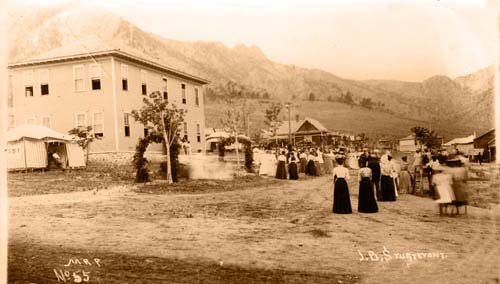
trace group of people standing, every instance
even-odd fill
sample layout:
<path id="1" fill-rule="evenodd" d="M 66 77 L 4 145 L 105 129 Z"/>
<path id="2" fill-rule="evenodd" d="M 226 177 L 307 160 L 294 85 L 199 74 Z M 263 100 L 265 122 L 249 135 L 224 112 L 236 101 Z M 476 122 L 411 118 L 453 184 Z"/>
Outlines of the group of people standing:
<path id="1" fill-rule="evenodd" d="M 398 189 L 399 185 L 404 185 L 408 187 L 410 183 L 407 169 L 401 167 L 394 161 L 390 152 L 387 152 L 379 159 L 375 153 L 370 154 L 366 150 L 360 157 L 358 161 L 359 170 L 358 175 L 359 192 L 358 199 L 358 212 L 365 213 L 374 213 L 378 212 L 378 208 L 377 201 L 385 202 L 396 201 L 398 194 Z M 352 211 L 347 180 L 350 178 L 349 171 L 344 165 L 344 158 L 339 158 L 337 161 L 338 166 L 334 168 L 333 173 L 334 188 L 333 199 L 333 213 L 344 214 L 350 214 Z"/>
<path id="2" fill-rule="evenodd" d="M 266 176 L 273 176 L 279 179 L 286 179 L 295 180 L 299 179 L 299 173 L 303 173 L 307 176 L 320 176 L 326 174 L 331 174 L 337 158 L 342 157 L 344 153 L 338 149 L 320 148 L 304 148 L 300 149 L 290 148 L 281 148 L 274 151 L 269 149 L 263 150 L 256 148 L 254 150 L 254 165 L 259 175 Z"/>
<path id="3" fill-rule="evenodd" d="M 418 151 L 414 155 L 412 163 L 408 163 L 408 156 L 403 156 L 398 162 L 394 159 L 390 151 L 386 151 L 381 157 L 378 153 L 370 153 L 366 148 L 361 155 L 347 155 L 339 149 L 319 148 L 306 148 L 298 149 L 290 148 L 282 148 L 274 151 L 270 150 L 263 151 L 258 149 L 254 149 L 254 161 L 259 174 L 280 179 L 299 180 L 299 172 L 309 176 L 319 176 L 330 173 L 333 177 L 333 213 L 346 214 L 352 213 L 348 182 L 350 178 L 349 168 L 358 170 L 358 184 L 359 188 L 358 203 L 358 212 L 365 213 L 374 213 L 378 212 L 377 202 L 393 202 L 397 200 L 399 194 L 416 193 L 413 186 L 416 173 L 427 170 L 436 171 L 443 155 L 431 155 L 423 154 Z M 434 184 L 431 179 L 433 174 L 429 174 L 429 185 Z M 348 161 L 348 167 L 345 166 Z"/>

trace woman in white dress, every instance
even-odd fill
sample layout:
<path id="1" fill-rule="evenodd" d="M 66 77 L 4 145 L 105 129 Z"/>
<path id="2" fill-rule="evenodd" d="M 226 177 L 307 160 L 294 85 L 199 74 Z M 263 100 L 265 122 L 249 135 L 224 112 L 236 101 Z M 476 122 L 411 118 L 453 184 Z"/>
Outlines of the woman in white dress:
<path id="1" fill-rule="evenodd" d="M 272 152 L 268 150 L 266 153 L 261 156 L 261 165 L 259 169 L 259 175 L 272 176 L 274 177 L 276 173 L 276 166 L 277 162 L 276 157 Z"/>

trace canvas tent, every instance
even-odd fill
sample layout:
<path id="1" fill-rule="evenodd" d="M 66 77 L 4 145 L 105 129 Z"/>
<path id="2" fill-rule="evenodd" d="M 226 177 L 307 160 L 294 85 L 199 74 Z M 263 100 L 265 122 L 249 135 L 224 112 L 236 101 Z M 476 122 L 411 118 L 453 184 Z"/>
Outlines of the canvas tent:
<path id="1" fill-rule="evenodd" d="M 55 152 L 59 155 L 64 166 L 70 168 L 85 167 L 85 162 L 83 149 L 77 144 L 78 138 L 73 136 L 60 133 L 46 127 L 37 125 L 22 125 L 7 132 L 7 166 L 9 170 L 32 169 L 46 168 L 48 164 L 48 155 L 49 149 Z"/>

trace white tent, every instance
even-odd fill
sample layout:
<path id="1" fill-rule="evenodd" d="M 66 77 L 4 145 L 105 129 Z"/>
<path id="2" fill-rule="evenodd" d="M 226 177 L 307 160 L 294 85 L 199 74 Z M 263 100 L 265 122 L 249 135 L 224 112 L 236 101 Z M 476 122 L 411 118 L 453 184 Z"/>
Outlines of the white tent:
<path id="1" fill-rule="evenodd" d="M 7 139 L 7 166 L 9 170 L 27 169 L 46 168 L 48 164 L 48 154 L 49 146 L 53 146 L 55 151 L 60 157 L 65 167 L 73 168 L 85 166 L 85 162 L 83 150 L 77 143 L 78 137 L 60 133 L 46 127 L 37 125 L 23 125 L 10 130 L 6 133 Z"/>

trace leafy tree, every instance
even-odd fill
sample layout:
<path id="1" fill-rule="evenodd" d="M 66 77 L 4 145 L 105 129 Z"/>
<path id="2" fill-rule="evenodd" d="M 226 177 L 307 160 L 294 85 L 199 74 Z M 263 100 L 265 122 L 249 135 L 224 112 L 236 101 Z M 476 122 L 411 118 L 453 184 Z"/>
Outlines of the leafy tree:
<path id="1" fill-rule="evenodd" d="M 279 116 L 283 106 L 281 102 L 274 102 L 269 105 L 269 106 L 265 111 L 265 116 L 266 120 L 265 123 L 272 129 L 274 137 L 275 136 L 277 135 L 276 131 L 280 120 L 279 121 Z"/>
<path id="2" fill-rule="evenodd" d="M 270 99 L 270 95 L 266 90 L 266 93 L 265 91 L 262 97 L 262 98 L 268 100 L 266 99 Z"/>
<path id="3" fill-rule="evenodd" d="M 242 90 L 235 87 L 235 83 L 228 83 L 227 87 L 222 95 L 224 105 L 220 112 L 220 122 L 224 127 L 225 130 L 230 133 L 231 137 L 234 137 L 236 145 L 237 166 L 240 167 L 238 140 L 238 134 L 244 126 L 245 120 L 245 109 L 247 105 L 245 100 L 241 97 Z"/>
<path id="4" fill-rule="evenodd" d="M 156 91 L 143 99 L 143 105 L 141 109 L 132 111 L 132 115 L 135 120 L 145 125 L 151 126 L 150 131 L 150 135 L 162 138 L 162 142 L 165 143 L 165 147 L 167 162 L 167 182 L 170 183 L 174 182 L 173 174 L 174 170 L 172 166 L 172 159 L 176 160 L 177 157 L 171 157 L 171 150 L 177 147 L 179 143 L 180 131 L 184 121 L 185 110 L 180 109 L 164 100 L 160 92 Z"/>
<path id="5" fill-rule="evenodd" d="M 309 92 L 309 98 L 308 96 L 309 101 L 315 101 L 316 97 L 315 99 L 315 95 L 312 91 L 310 94 Z"/>
<path id="6" fill-rule="evenodd" d="M 360 102 L 360 106 L 368 109 L 372 109 L 374 105 L 374 104 L 371 98 L 362 98 Z"/>
<path id="7" fill-rule="evenodd" d="M 352 106 L 353 105 L 355 104 L 353 95 L 352 94 L 350 91 L 345 92 L 347 93 L 341 95 L 340 100 L 340 102 L 347 104 Z"/>
<path id="8" fill-rule="evenodd" d="M 86 126 L 88 127 L 79 126 L 81 127 L 74 128 L 68 131 L 69 135 L 74 135 L 80 138 L 78 142 L 78 145 L 82 147 L 82 149 L 84 149 L 86 153 L 86 165 L 88 162 L 90 145 L 94 140 L 94 136 L 92 132 L 92 126 Z"/>
<path id="9" fill-rule="evenodd" d="M 414 133 L 416 141 L 420 144 L 418 145 L 424 145 L 429 148 L 435 148 L 440 146 L 440 143 L 439 138 L 435 132 L 424 127 L 419 126 L 415 126 L 410 129 L 411 132 Z"/>

